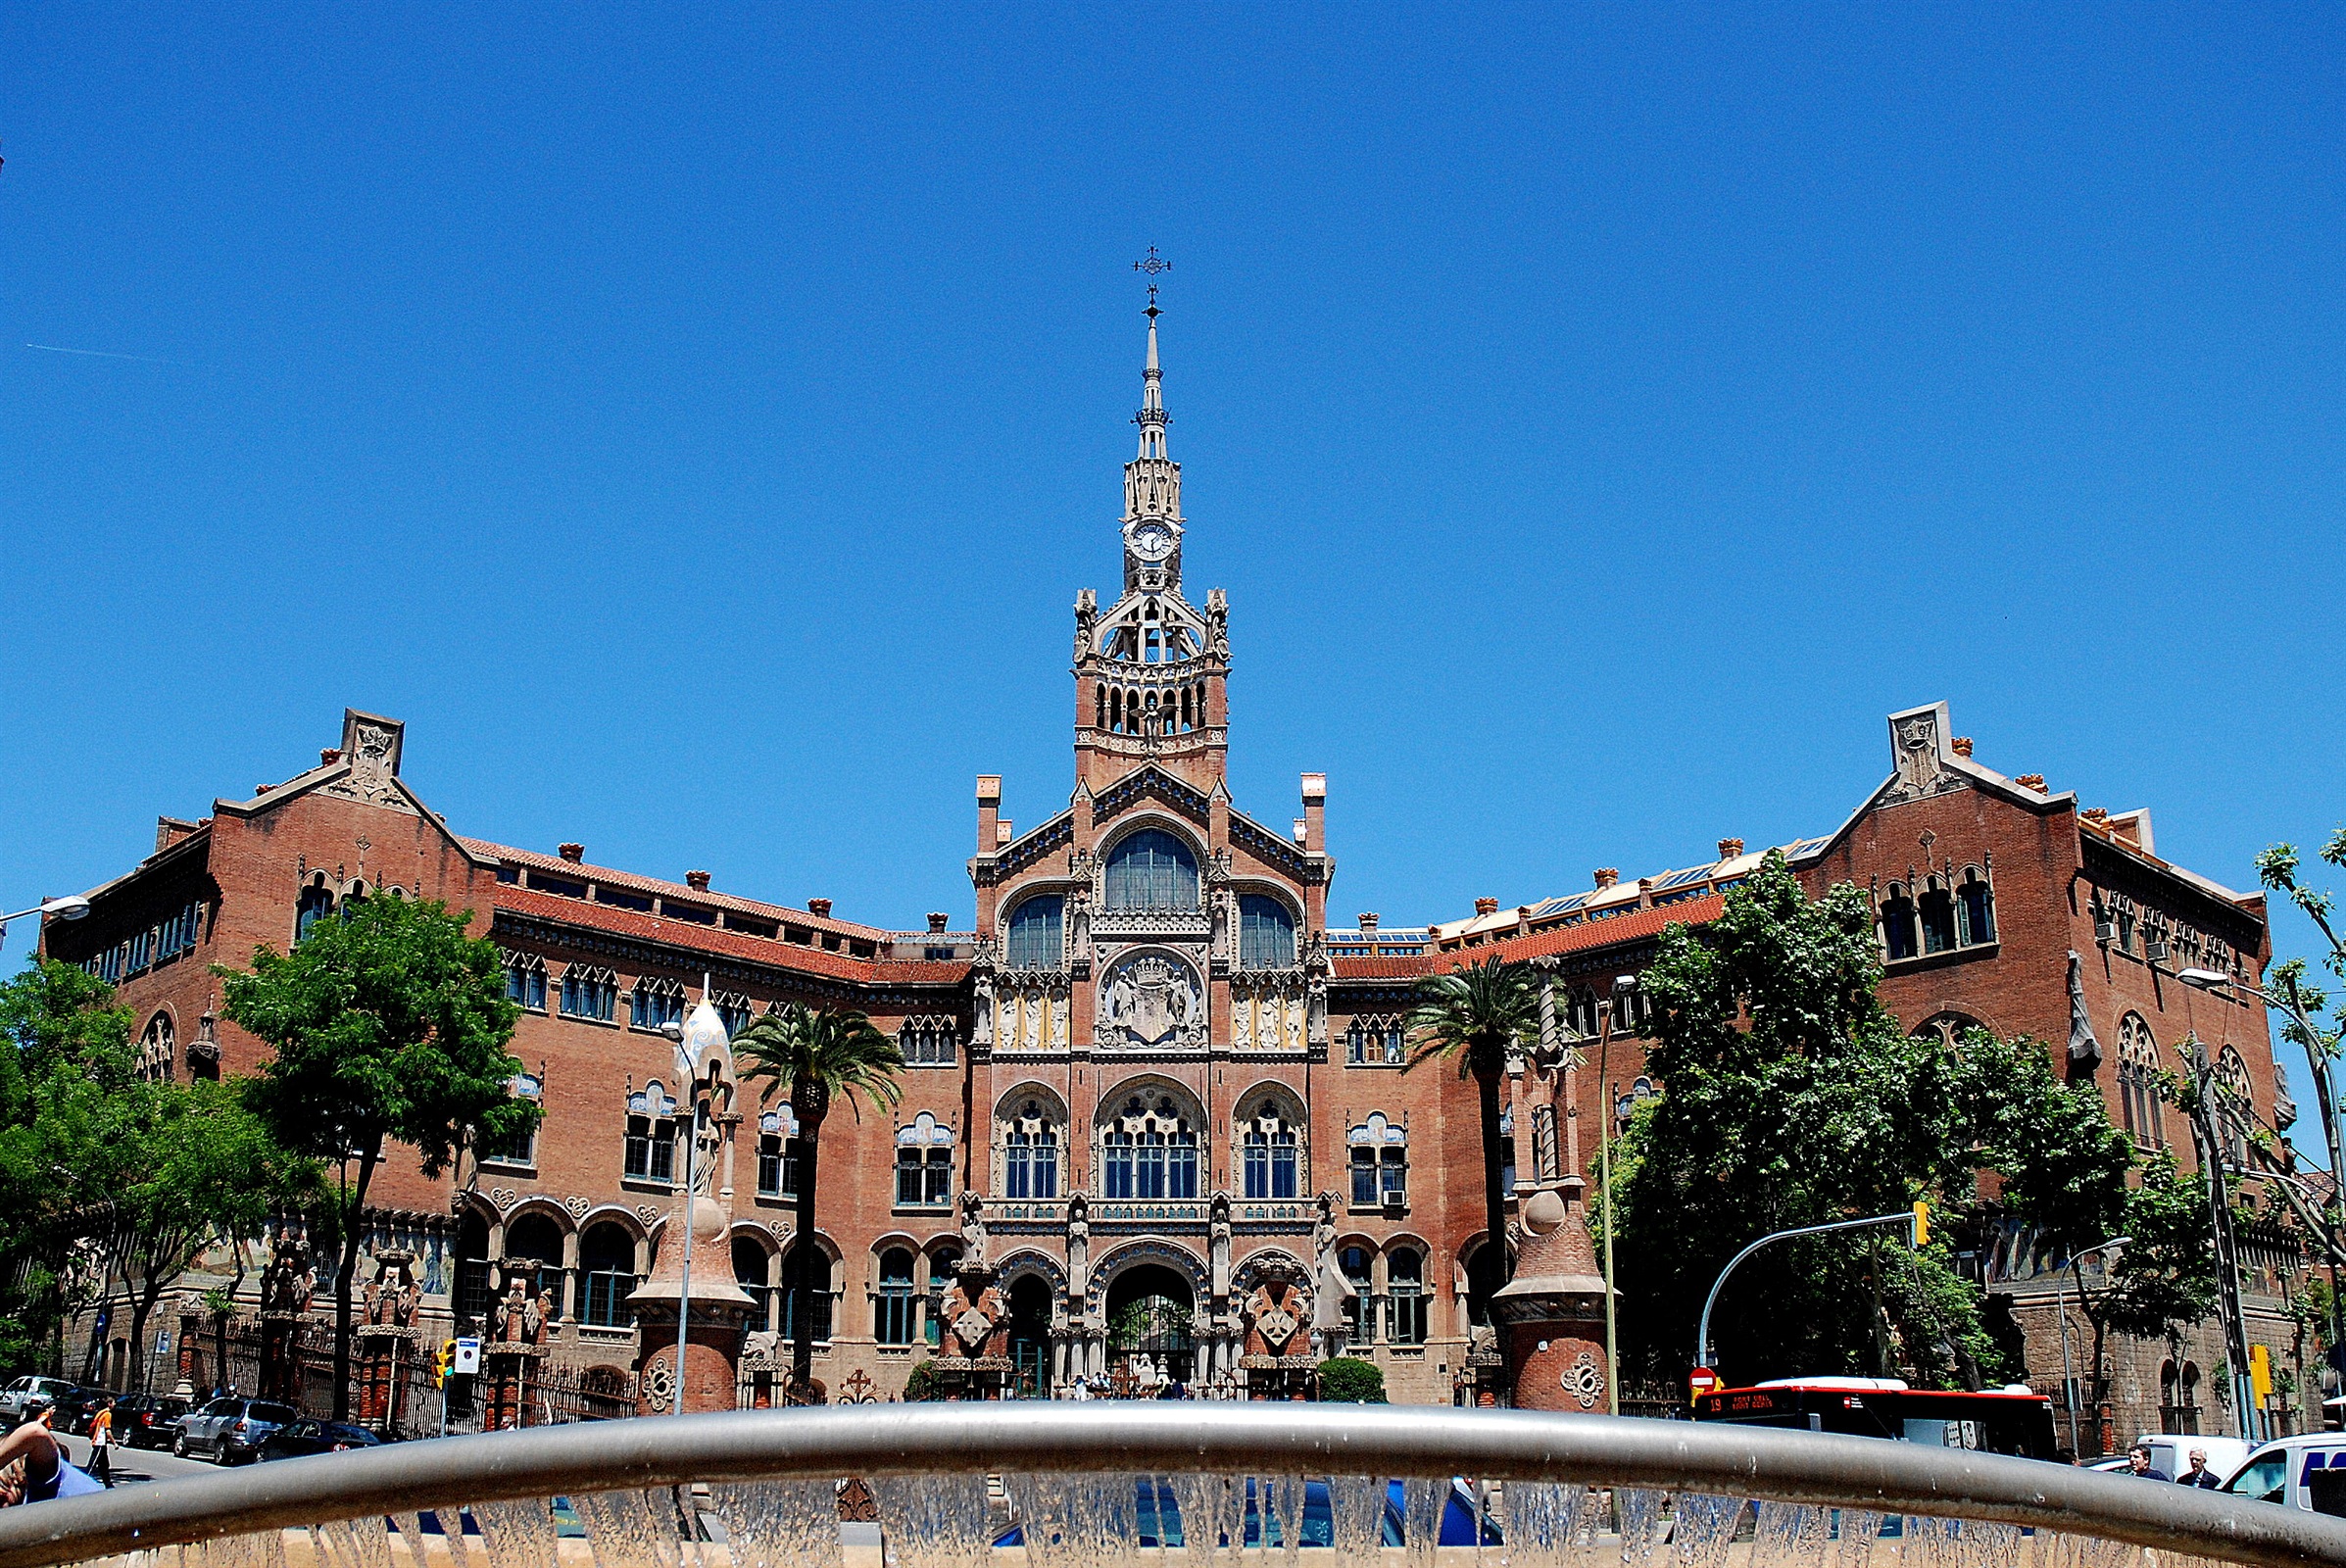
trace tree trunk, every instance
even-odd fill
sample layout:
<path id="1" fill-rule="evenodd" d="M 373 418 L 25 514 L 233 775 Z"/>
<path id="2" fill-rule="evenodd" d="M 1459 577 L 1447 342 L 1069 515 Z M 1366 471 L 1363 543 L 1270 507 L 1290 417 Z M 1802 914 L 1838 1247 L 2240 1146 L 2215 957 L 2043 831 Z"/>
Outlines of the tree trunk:
<path id="1" fill-rule="evenodd" d="M 788 1283 L 793 1316 L 792 1370 L 786 1396 L 791 1403 L 811 1402 L 812 1293 L 809 1283 L 811 1265 L 816 1253 L 815 1227 L 818 1138 L 822 1115 L 816 1111 L 800 1112 L 794 1102 L 794 1115 L 800 1116 L 798 1189 L 795 1199 L 795 1234 L 791 1252 Z"/>
<path id="2" fill-rule="evenodd" d="M 366 1195 L 379 1155 L 381 1138 L 378 1133 L 361 1154 L 359 1174 L 346 1202 L 341 1220 L 339 1255 L 334 1282 L 335 1310 L 333 1421 L 347 1422 L 350 1408 L 354 1281 L 365 1231 L 361 1219 Z"/>
<path id="3" fill-rule="evenodd" d="M 1502 1286 L 1512 1280 L 1514 1261 L 1508 1249 L 1505 1225 L 1505 1198 L 1502 1182 L 1503 1139 L 1501 1128 L 1500 1087 L 1503 1065 L 1495 1060 L 1487 1064 L 1479 1061 L 1472 1066 L 1478 1093 L 1484 1161 L 1486 1219 L 1490 1245 L 1496 1247 L 1495 1284 Z"/>

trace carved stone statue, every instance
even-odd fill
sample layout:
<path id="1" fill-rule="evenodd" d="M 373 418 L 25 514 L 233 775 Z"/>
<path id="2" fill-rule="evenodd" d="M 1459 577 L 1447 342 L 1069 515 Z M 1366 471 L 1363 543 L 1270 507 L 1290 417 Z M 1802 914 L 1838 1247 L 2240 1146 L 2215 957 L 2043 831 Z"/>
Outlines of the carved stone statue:
<path id="1" fill-rule="evenodd" d="M 988 1236 L 984 1212 L 984 1199 L 978 1192 L 965 1190 L 960 1198 L 962 1249 L 962 1268 L 967 1271 L 984 1271 L 988 1266 Z"/>
<path id="2" fill-rule="evenodd" d="M 1089 588 L 1080 591 L 1075 607 L 1076 624 L 1074 646 L 1074 658 L 1080 662 L 1095 651 L 1098 614 L 1098 603 L 1095 591 Z"/>
<path id="3" fill-rule="evenodd" d="M 311 1307 L 315 1286 L 315 1273 L 309 1262 L 306 1249 L 300 1242 L 280 1232 L 273 1246 L 271 1259 L 264 1275 L 261 1288 L 263 1313 L 293 1316 L 307 1313 Z"/>
<path id="4" fill-rule="evenodd" d="M 370 1327 L 410 1329 L 415 1327 L 420 1301 L 420 1293 L 411 1271 L 411 1254 L 400 1250 L 379 1254 L 377 1277 L 366 1285 L 364 1295 L 364 1323 Z"/>
<path id="5" fill-rule="evenodd" d="M 1212 1295 L 1217 1299 L 1226 1299 L 1230 1291 L 1230 1273 L 1232 1239 L 1231 1197 L 1227 1191 L 1217 1191 L 1212 1196 L 1209 1211 L 1209 1250 Z"/>
<path id="6" fill-rule="evenodd" d="M 1069 1281 L 1068 1294 L 1071 1301 L 1082 1301 L 1088 1293 L 1089 1257 L 1088 1199 L 1082 1192 L 1075 1192 L 1069 1196 L 1067 1215 L 1067 1240 L 1069 1262 Z"/>
<path id="7" fill-rule="evenodd" d="M 1315 972 L 1309 975 L 1306 984 L 1306 1043 L 1315 1047 L 1328 1045 L 1329 1039 L 1328 1012 L 1328 979 L 1324 973 Z"/>
<path id="8" fill-rule="evenodd" d="M 1313 1251 L 1315 1267 L 1333 1253 L 1337 1234 L 1336 1211 L 1336 1195 L 1330 1191 L 1323 1191 L 1317 1197 L 1315 1204 L 1316 1212 L 1313 1233 Z"/>
<path id="9" fill-rule="evenodd" d="M 1208 592 L 1205 613 L 1209 648 L 1213 658 L 1226 661 L 1230 656 L 1227 598 L 1221 589 L 1213 589 Z"/>
<path id="10" fill-rule="evenodd" d="M 994 1043 L 995 1010 L 992 974 L 989 967 L 981 966 L 973 969 L 973 1014 L 971 1040 L 973 1046 L 991 1047 Z"/>
<path id="11" fill-rule="evenodd" d="M 1067 966 L 1072 967 L 1079 959 L 1078 956 L 1088 955 L 1091 948 L 1092 908 L 1088 893 L 1077 892 L 1072 899 L 1067 946 Z"/>
<path id="12" fill-rule="evenodd" d="M 2081 957 L 2076 951 L 2069 952 L 2068 985 L 2071 1007 L 2071 1019 L 2068 1053 L 2072 1064 L 2087 1070 L 2097 1066 L 2102 1058 L 2102 1050 L 2088 1017 L 2081 981 Z"/>

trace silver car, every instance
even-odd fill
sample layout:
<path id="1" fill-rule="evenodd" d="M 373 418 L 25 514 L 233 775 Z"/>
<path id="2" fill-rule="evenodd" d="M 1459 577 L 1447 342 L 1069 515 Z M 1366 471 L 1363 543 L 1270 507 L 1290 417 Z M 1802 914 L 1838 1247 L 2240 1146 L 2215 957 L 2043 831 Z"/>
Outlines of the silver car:
<path id="1" fill-rule="evenodd" d="M 53 1406 L 59 1398 L 76 1393 L 78 1386 L 62 1379 L 28 1375 L 17 1378 L 0 1391 L 0 1430 L 8 1430 Z"/>
<path id="2" fill-rule="evenodd" d="M 226 1465 L 256 1459 L 260 1446 L 276 1430 L 299 1419 L 298 1411 L 279 1403 L 234 1396 L 217 1398 L 182 1417 L 171 1448 L 174 1454 L 184 1458 L 201 1453 Z"/>

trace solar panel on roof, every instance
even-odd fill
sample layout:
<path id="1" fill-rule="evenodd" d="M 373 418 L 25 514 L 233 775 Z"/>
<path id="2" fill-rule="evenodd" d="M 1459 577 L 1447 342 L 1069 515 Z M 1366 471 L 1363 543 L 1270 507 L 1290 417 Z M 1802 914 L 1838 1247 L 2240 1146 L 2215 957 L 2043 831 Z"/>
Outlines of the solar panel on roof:
<path id="1" fill-rule="evenodd" d="M 1683 886 L 1690 882 L 1701 880 L 1709 874 L 1710 867 L 1704 866 L 1668 873 L 1653 885 L 1656 891 Z"/>

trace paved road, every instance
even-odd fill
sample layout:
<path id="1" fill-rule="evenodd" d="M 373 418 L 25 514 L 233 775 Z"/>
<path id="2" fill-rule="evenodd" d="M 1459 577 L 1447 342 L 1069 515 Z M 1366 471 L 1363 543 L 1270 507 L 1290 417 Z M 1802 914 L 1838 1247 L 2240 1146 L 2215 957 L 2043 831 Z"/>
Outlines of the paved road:
<path id="1" fill-rule="evenodd" d="M 113 1447 L 113 1469 L 117 1485 L 129 1485 L 192 1474 L 212 1473 L 217 1467 L 206 1460 L 174 1457 L 168 1449 L 135 1449 L 118 1443 Z M 87 1439 L 60 1434 L 58 1440 L 74 1463 L 86 1467 L 88 1456 Z"/>

